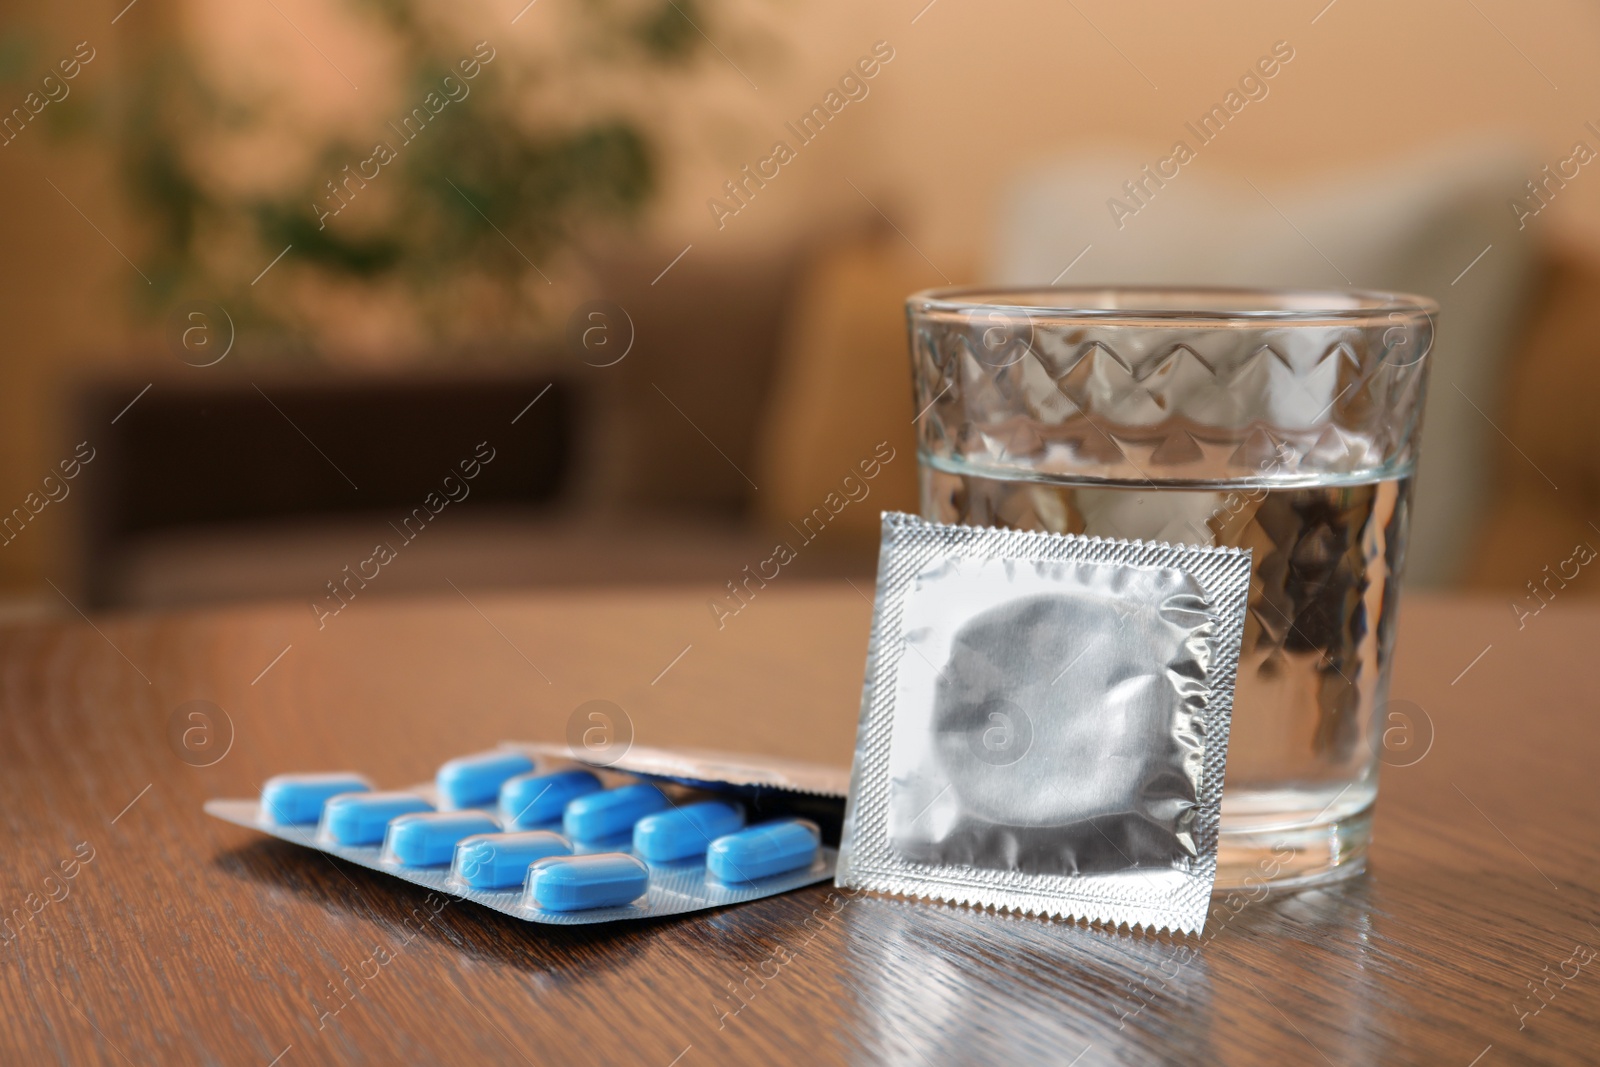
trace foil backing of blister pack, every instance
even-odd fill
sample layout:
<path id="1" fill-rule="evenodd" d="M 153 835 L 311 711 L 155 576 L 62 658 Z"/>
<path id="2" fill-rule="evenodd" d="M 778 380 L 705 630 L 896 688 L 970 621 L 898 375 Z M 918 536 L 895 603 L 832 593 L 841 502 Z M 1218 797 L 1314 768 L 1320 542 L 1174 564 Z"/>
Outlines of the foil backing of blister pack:
<path id="1" fill-rule="evenodd" d="M 1182 931 L 1200 931 L 1215 878 L 1218 823 L 1233 694 L 1251 569 L 1247 551 L 942 525 L 901 514 L 886 514 L 855 761 L 837 878 L 839 885 L 1047 915 Z"/>
<path id="2" fill-rule="evenodd" d="M 505 747 L 523 750 L 536 756 L 563 758 L 594 769 L 622 772 L 649 779 L 723 791 L 769 792 L 843 799 L 849 788 L 849 773 L 846 769 L 777 757 L 753 756 L 708 749 L 664 749 L 633 744 L 617 755 L 606 753 L 594 755 L 560 744 L 541 742 L 507 742 Z"/>

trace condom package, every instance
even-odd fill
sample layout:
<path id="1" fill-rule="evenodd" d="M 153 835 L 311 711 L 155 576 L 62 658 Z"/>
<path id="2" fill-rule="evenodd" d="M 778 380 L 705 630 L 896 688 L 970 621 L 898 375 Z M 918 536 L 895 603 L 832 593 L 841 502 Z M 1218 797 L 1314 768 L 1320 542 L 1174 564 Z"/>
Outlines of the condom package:
<path id="1" fill-rule="evenodd" d="M 908 515 L 886 513 L 858 738 L 837 874 L 839 886 L 1158 930 L 1200 932 L 1215 879 L 1218 823 L 1233 695 L 1251 567 L 1248 551 L 933 524 Z"/>

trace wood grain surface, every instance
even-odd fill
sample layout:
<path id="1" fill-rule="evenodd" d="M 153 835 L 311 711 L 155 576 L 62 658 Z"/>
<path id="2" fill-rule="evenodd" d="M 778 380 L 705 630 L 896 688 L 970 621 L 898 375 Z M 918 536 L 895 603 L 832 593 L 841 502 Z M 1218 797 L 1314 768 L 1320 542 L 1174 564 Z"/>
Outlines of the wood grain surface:
<path id="1" fill-rule="evenodd" d="M 596 697 L 626 708 L 639 744 L 707 746 L 846 764 L 852 747 L 870 606 L 850 585 L 769 587 L 719 631 L 700 591 L 354 601 L 320 630 L 303 604 L 31 625 L 0 630 L 4 944 L 0 944 L 0 1060 L 6 1063 L 617 1063 L 687 1067 L 708 1063 L 1419 1063 L 1469 1066 L 1600 1061 L 1600 719 L 1594 674 L 1600 610 L 1555 603 L 1520 629 L 1503 602 L 1411 598 L 1404 604 L 1393 696 L 1413 702 L 1431 724 L 1431 746 L 1417 763 L 1384 767 L 1371 872 L 1326 890 L 1225 899 L 1201 938 L 1158 936 L 814 888 L 727 910 L 655 922 L 564 928 L 528 925 L 202 816 L 205 798 L 253 795 L 273 772 L 354 767 L 393 787 L 429 777 L 440 760 L 510 739 L 562 740 L 574 707 Z"/>

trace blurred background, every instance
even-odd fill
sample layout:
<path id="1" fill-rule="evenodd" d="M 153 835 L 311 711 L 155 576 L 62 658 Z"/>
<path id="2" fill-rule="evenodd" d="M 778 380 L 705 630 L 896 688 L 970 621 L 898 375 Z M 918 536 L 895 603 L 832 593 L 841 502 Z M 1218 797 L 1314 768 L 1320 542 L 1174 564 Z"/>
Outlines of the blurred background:
<path id="1" fill-rule="evenodd" d="M 689 581 L 717 591 L 791 544 L 794 576 L 871 576 L 880 508 L 916 510 L 914 438 L 901 302 L 911 290 L 950 283 L 1227 283 L 1406 289 L 1444 306 L 1426 421 L 1408 581 L 1525 597 L 1528 583 L 1600 540 L 1600 164 L 1599 11 L 1572 1 L 1517 6 L 1504 0 L 1164 3 L 775 0 L 265 0 L 115 0 L 68 6 L 8 2 L 0 36 L 0 595 L 5 615 L 272 599 L 304 600 L 320 618 L 360 598 L 486 587 Z"/>

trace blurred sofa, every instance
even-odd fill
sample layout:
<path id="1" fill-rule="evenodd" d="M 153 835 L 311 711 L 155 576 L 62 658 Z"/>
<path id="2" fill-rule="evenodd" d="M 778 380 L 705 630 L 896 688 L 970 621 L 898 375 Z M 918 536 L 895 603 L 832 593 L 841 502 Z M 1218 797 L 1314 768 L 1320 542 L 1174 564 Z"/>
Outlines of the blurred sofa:
<path id="1" fill-rule="evenodd" d="M 458 373 L 456 386 L 504 391 L 504 407 L 553 382 L 556 390 L 526 418 L 555 420 L 531 441 L 546 462 L 526 465 L 520 484 L 457 509 L 372 589 L 385 595 L 472 588 L 669 581 L 699 584 L 712 596 L 783 542 L 804 542 L 789 576 L 871 578 L 880 509 L 916 509 L 915 439 L 904 335 L 903 297 L 942 280 L 897 232 L 857 225 L 760 256 L 723 256 L 698 248 L 655 282 L 676 249 L 648 249 L 604 263 L 598 295 L 626 309 L 633 345 L 614 366 L 592 366 L 568 345 L 517 353 Z M 1249 247 L 1272 247 L 1275 257 L 1219 256 L 1208 272 L 1171 253 L 1148 269 L 1149 240 L 1082 261 L 1062 282 L 1207 279 L 1248 283 L 1268 267 L 1283 283 L 1321 283 L 1322 253 L 1373 282 L 1446 294 L 1446 316 L 1425 433 L 1420 485 L 1434 484 L 1435 518 L 1419 521 L 1419 541 L 1433 546 L 1408 581 L 1520 595 L 1584 543 L 1600 545 L 1600 429 L 1589 414 L 1600 392 L 1600 244 L 1536 234 L 1502 246 L 1497 217 L 1482 208 L 1513 164 L 1490 153 L 1440 183 L 1417 161 L 1367 183 L 1383 206 L 1365 252 L 1338 225 L 1351 209 L 1315 189 L 1286 192 L 1254 208 L 1240 239 Z M 86 583 L 101 606 L 153 606 L 268 597 L 312 600 L 396 516 L 391 508 L 286 507 L 270 517 L 171 512 L 172 522 L 119 523 L 106 504 L 170 473 L 170 463 L 131 473 L 108 462 L 98 473 L 115 483 L 98 490 L 84 545 Z M 1016 280 L 1072 260 L 1082 245 L 1069 217 L 1047 226 L 1036 202 L 1032 236 L 1021 242 L 1019 218 L 1001 224 L 988 268 L 942 263 L 953 278 Z M 296 429 L 284 423 L 260 463 L 299 448 L 298 462 L 319 464 Z M 353 401 L 347 408 L 376 437 L 404 432 Z M 1192 257 L 1214 249 L 1202 228 L 1188 230 Z M 1496 248 L 1453 286 L 1450 278 L 1489 242 Z M 1014 208 L 1058 188 L 1022 183 Z M 1292 212 L 1300 226 L 1264 233 L 1279 211 Z M 491 404 L 461 409 L 461 434 Z M 1582 596 L 1600 585 L 1580 578 L 1562 584 Z M 822 536 L 807 538 L 806 517 L 827 521 Z M 868 483 L 858 473 L 869 459 L 876 473 Z M 141 383 L 124 383 L 124 402 Z"/>
<path id="2" fill-rule="evenodd" d="M 84 468 L 76 543 L 78 591 L 95 607 L 166 607 L 241 600 L 390 596 L 478 588 L 692 582 L 714 591 L 772 553 L 774 535 L 758 520 L 764 434 L 783 335 L 797 317 L 793 299 L 817 252 L 809 242 L 754 255 L 690 254 L 657 281 L 674 251 L 649 247 L 597 260 L 595 297 L 623 310 L 627 355 L 605 367 L 569 340 L 398 371 L 342 373 L 312 368 L 270 373 L 237 361 L 206 369 L 203 380 L 174 369 L 157 381 L 98 378 L 80 385 L 73 399 L 75 439 L 93 439 L 100 459 Z M 875 555 L 837 530 L 817 539 L 786 572 L 800 578 L 870 575 Z M 453 501 L 439 484 L 483 440 L 501 457 Z M 430 494 L 441 506 L 426 535 L 405 539 L 404 521 Z M 372 563 L 378 545 L 395 551 L 393 564 Z"/>

